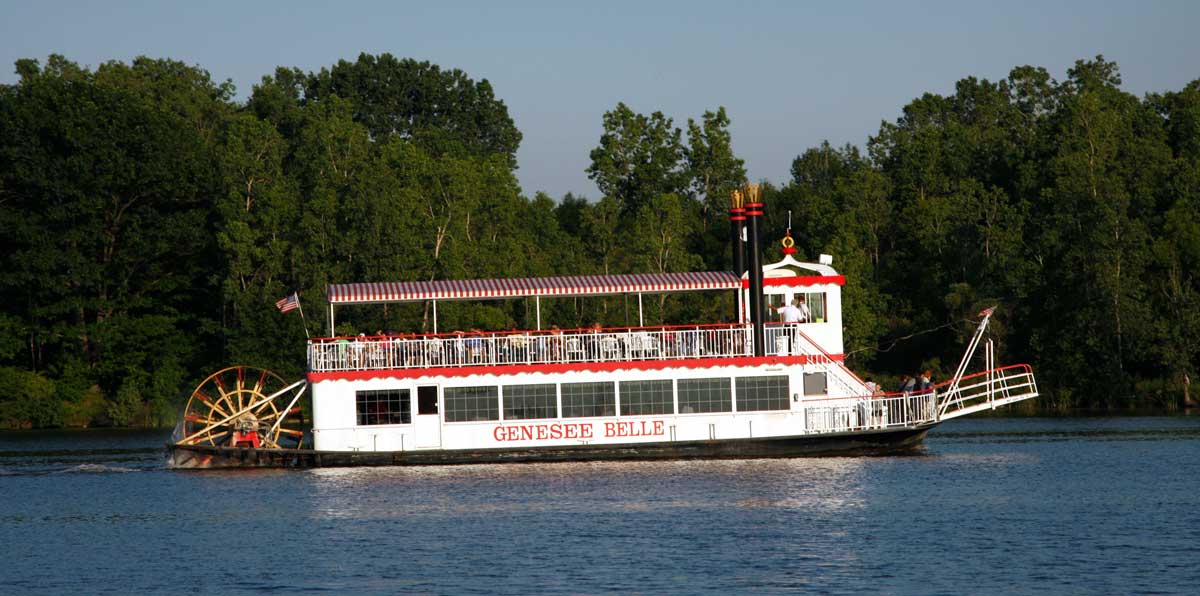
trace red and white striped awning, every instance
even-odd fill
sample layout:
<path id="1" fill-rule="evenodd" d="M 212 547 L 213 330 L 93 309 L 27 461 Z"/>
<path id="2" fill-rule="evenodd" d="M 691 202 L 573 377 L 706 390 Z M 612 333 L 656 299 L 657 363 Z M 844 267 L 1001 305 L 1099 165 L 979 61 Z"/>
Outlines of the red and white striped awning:
<path id="1" fill-rule="evenodd" d="M 734 290 L 742 287 L 741 279 L 730 272 L 687 272 L 674 273 L 573 276 L 472 280 L 445 280 L 375 283 L 331 284 L 328 288 L 328 303 L 335 305 L 404 302 L 430 300 L 473 300 L 536 297 L 587 296 L 644 293 L 662 293 L 707 290 Z"/>

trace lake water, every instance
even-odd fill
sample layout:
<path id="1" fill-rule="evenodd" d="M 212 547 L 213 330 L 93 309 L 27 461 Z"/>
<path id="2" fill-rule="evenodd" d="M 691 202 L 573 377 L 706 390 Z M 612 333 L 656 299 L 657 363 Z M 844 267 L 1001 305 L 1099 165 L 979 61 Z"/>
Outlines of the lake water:
<path id="1" fill-rule="evenodd" d="M 679 462 L 486 465 L 458 467 L 174 472 L 164 468 L 165 432 L 0 433 L 0 594 L 125 594 L 402 593 L 461 594 L 601 593 L 1044 594 L 1200 594 L 1200 416 L 1056 419 L 969 419 L 947 422 L 929 435 L 924 452 L 911 456 Z"/>

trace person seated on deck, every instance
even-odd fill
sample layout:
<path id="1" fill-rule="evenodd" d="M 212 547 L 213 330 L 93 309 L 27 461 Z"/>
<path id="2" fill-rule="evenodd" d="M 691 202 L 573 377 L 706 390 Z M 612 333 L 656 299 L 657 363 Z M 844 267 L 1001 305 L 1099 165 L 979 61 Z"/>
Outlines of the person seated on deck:
<path id="1" fill-rule="evenodd" d="M 505 342 L 509 348 L 511 361 L 521 362 L 527 360 L 529 356 L 530 346 L 530 338 L 520 331 L 516 330 L 515 324 L 509 332 Z"/>
<path id="2" fill-rule="evenodd" d="M 453 354 L 453 362 L 456 364 L 460 364 L 465 363 L 467 359 L 466 356 L 467 350 L 466 345 L 465 332 L 461 330 L 457 330 L 453 332 L 454 337 Z"/>
<path id="3" fill-rule="evenodd" d="M 351 365 L 355 367 L 361 367 L 364 363 L 364 355 L 363 353 L 366 346 L 366 338 L 365 333 L 360 332 L 351 345 Z"/>
<path id="4" fill-rule="evenodd" d="M 563 351 L 564 347 L 562 333 L 561 329 L 556 325 L 552 325 L 548 345 L 549 354 L 547 356 L 547 360 L 559 360 L 563 359 Z"/>
<path id="5" fill-rule="evenodd" d="M 466 339 L 466 345 L 469 356 L 472 362 L 480 362 L 484 360 L 485 354 L 483 336 L 483 332 L 478 329 L 472 329 L 471 332 L 472 335 Z"/>
<path id="6" fill-rule="evenodd" d="M 591 335 L 588 339 L 588 353 L 590 359 L 599 359 L 600 347 L 599 335 L 602 330 L 602 328 L 599 322 L 594 322 L 587 332 Z"/>
<path id="7" fill-rule="evenodd" d="M 383 331 L 377 329 L 372 336 L 368 338 L 367 353 L 367 358 L 370 365 L 375 367 L 384 365 L 386 358 L 386 350 L 388 343 Z"/>
<path id="8" fill-rule="evenodd" d="M 424 354 L 414 354 L 414 358 L 418 359 L 417 362 L 422 362 L 419 359 L 423 357 L 425 362 L 437 364 L 441 364 L 445 358 L 443 340 L 436 336 L 422 336 L 420 345 L 424 345 L 425 349 Z"/>
<path id="9" fill-rule="evenodd" d="M 334 350 L 335 366 L 343 368 L 349 368 L 349 340 L 343 338 L 339 338 L 334 341 Z"/>

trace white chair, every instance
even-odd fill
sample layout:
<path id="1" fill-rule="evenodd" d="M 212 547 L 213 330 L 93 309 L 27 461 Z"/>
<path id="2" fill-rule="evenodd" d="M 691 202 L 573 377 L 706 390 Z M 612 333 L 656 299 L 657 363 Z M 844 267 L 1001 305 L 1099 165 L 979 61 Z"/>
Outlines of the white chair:
<path id="1" fill-rule="evenodd" d="M 609 336 L 601 337 L 600 344 L 600 356 L 602 360 L 616 360 L 621 358 L 621 348 L 619 343 L 615 337 Z"/>
<path id="2" fill-rule="evenodd" d="M 566 358 L 569 362 L 574 359 L 585 360 L 586 358 L 586 353 L 579 338 L 575 337 L 565 339 L 565 346 Z"/>

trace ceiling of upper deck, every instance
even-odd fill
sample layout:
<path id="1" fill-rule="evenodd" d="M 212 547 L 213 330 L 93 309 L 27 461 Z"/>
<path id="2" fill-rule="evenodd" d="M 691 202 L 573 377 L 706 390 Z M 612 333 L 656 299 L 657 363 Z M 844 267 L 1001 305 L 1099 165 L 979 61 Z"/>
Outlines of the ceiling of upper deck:
<path id="1" fill-rule="evenodd" d="M 734 290 L 741 287 L 741 280 L 731 272 L 684 272 L 674 273 L 572 276 L 473 280 L 447 280 L 371 283 L 333 284 L 328 287 L 328 299 L 331 304 L 341 305 L 438 300 L 477 300 L 531 297 L 563 297 L 645 293 L 665 293 L 707 290 Z"/>

